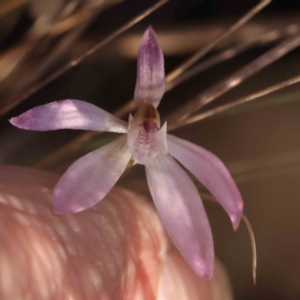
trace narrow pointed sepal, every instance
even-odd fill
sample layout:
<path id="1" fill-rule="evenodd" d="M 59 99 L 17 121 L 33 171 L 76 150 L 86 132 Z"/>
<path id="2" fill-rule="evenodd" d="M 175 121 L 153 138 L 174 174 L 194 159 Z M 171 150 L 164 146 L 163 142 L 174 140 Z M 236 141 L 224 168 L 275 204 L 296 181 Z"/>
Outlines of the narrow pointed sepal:
<path id="1" fill-rule="evenodd" d="M 159 154 L 146 169 L 147 180 L 151 194 L 163 224 L 174 244 L 191 267 L 198 275 L 205 279 L 209 279 L 212 277 L 214 265 L 214 254 L 212 234 L 209 223 L 201 200 L 198 192 L 194 184 L 187 174 L 173 158 L 168 154 Z"/>
<path id="2" fill-rule="evenodd" d="M 175 158 L 197 178 L 212 194 L 219 202 L 228 214 L 235 230 L 238 228 L 243 212 L 243 201 L 240 193 L 233 179 L 225 166 L 220 159 L 210 152 L 201 147 L 187 141 L 171 135 L 167 136 L 169 151 L 169 153 Z"/>
<path id="3" fill-rule="evenodd" d="M 22 129 L 38 131 L 48 131 L 62 129 L 77 129 L 86 130 L 105 131 L 123 133 L 127 133 L 127 123 L 119 119 L 102 109 L 90 103 L 80 100 L 66 99 L 68 100 L 57 101 L 44 105 L 39 106 L 29 110 L 22 114 L 9 120 L 12 125 Z"/>
<path id="4" fill-rule="evenodd" d="M 54 189 L 53 199 L 54 212 L 62 214 L 69 214 L 82 211 L 94 205 L 103 199 L 115 184 L 124 171 L 131 157 L 131 153 L 127 143 L 126 135 L 118 138 L 114 141 L 82 157 L 72 164 L 59 180 Z"/>
<path id="5" fill-rule="evenodd" d="M 164 93 L 165 87 L 164 57 L 153 28 L 150 25 L 145 32 L 142 40 L 138 55 L 137 76 L 134 98 L 135 103 L 139 107 L 145 104 L 152 104 L 156 109 Z"/>

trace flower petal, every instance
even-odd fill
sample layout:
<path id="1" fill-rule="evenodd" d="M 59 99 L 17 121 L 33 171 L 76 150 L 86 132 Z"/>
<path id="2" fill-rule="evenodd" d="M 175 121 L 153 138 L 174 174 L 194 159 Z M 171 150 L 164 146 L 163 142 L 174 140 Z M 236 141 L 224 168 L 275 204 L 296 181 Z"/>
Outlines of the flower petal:
<path id="1" fill-rule="evenodd" d="M 152 104 L 156 108 L 159 104 L 162 97 L 164 93 L 165 87 L 164 57 L 153 28 L 150 25 L 145 32 L 142 40 L 138 55 L 137 76 L 134 98 L 135 103 L 138 107 L 144 104 Z"/>
<path id="2" fill-rule="evenodd" d="M 214 255 L 212 235 L 209 223 L 201 200 L 198 192 L 192 181 L 186 173 L 172 157 L 168 155 L 158 155 L 150 166 L 146 167 L 146 174 L 151 194 L 163 224 L 170 237 L 182 255 L 196 273 L 205 279 L 209 279 L 212 277 L 214 262 Z"/>
<path id="3" fill-rule="evenodd" d="M 217 199 L 228 214 L 232 222 L 234 229 L 238 228 L 243 211 L 243 201 L 240 193 L 236 185 L 229 172 L 220 159 L 210 152 L 196 145 L 184 140 L 168 134 L 167 140 L 168 138 L 169 153 L 174 157 L 196 177 L 212 194 Z"/>
<path id="4" fill-rule="evenodd" d="M 76 129 L 87 130 L 106 131 L 123 133 L 127 133 L 127 123 L 115 117 L 109 113 L 94 105 L 84 101 L 67 99 L 68 100 L 57 101 L 31 109 L 20 115 L 9 120 L 11 124 L 19 128 L 23 129 L 39 131 L 45 131 L 63 129 Z"/>
<path id="5" fill-rule="evenodd" d="M 114 141 L 82 157 L 69 167 L 67 171 L 63 175 L 54 188 L 54 202 L 53 204 L 55 212 L 65 214 L 75 213 L 87 209 L 102 200 L 115 184 L 125 169 L 131 157 L 131 153 L 127 143 L 127 136 L 122 136 Z"/>

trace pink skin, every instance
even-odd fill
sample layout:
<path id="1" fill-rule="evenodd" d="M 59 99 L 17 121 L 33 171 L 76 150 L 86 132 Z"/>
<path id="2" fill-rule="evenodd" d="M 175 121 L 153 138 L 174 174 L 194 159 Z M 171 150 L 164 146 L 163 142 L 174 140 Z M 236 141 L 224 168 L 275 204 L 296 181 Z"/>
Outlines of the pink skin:
<path id="1" fill-rule="evenodd" d="M 113 188 L 103 201 L 92 209 L 74 215 L 64 216 L 54 214 L 52 210 L 51 197 L 58 176 L 50 173 L 18 167 L 0 166 L 0 240 L 0 300 L 20 299 L 51 300 L 73 299 L 80 300 L 90 299 L 141 300 L 169 299 L 176 300 L 216 299 L 228 300 L 232 298 L 227 276 L 221 265 L 217 262 L 213 280 L 206 281 L 197 276 L 190 268 L 170 242 L 165 233 L 154 208 L 142 197 L 120 188 Z"/>

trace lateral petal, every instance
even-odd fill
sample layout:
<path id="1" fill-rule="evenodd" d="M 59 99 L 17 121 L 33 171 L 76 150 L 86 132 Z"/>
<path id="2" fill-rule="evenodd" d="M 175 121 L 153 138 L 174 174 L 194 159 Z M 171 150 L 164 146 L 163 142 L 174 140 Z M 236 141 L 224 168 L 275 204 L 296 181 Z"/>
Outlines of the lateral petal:
<path id="1" fill-rule="evenodd" d="M 79 212 L 92 206 L 102 200 L 115 184 L 125 169 L 131 157 L 131 153 L 127 143 L 127 136 L 121 136 L 114 141 L 82 157 L 72 164 L 59 180 L 54 189 L 54 200 L 53 204 L 55 212 L 63 214 L 67 214 Z"/>
<path id="2" fill-rule="evenodd" d="M 163 224 L 174 244 L 191 267 L 198 275 L 206 279 L 210 279 L 213 273 L 214 261 L 213 239 L 209 223 L 201 200 L 198 192 L 192 181 L 186 173 L 172 157 L 168 155 L 159 155 L 154 159 L 152 164 L 146 167 L 146 174 L 151 194 Z"/>
<path id="3" fill-rule="evenodd" d="M 231 219 L 234 229 L 238 228 L 243 211 L 243 201 L 240 193 L 233 179 L 225 166 L 218 157 L 203 148 L 184 140 L 171 135 L 168 135 L 167 139 L 169 148 L 169 153 L 175 158 L 195 176 L 212 194 L 220 203 Z"/>
<path id="4" fill-rule="evenodd" d="M 76 129 L 87 130 L 104 131 L 126 133 L 128 129 L 127 123 L 115 117 L 109 113 L 94 105 L 85 101 L 68 99 L 67 100 L 57 101 L 31 109 L 20 115 L 9 120 L 11 124 L 19 128 L 24 129 L 38 131 L 48 131 L 62 129 Z"/>
<path id="5" fill-rule="evenodd" d="M 134 96 L 134 100 L 137 106 L 141 106 L 145 104 L 152 104 L 156 109 L 164 93 L 165 87 L 164 57 L 153 28 L 150 25 L 145 32 L 139 50 L 138 56 L 137 73 L 137 77 Z"/>

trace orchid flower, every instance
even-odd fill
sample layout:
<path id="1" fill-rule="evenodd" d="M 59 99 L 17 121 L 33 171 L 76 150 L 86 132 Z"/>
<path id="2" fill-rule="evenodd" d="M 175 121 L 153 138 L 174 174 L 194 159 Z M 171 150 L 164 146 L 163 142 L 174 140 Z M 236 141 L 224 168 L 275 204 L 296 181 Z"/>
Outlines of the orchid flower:
<path id="1" fill-rule="evenodd" d="M 53 197 L 54 210 L 58 213 L 67 214 L 79 212 L 94 205 L 103 199 L 117 182 L 131 159 L 137 164 L 145 165 L 146 173 L 149 189 L 162 222 L 172 241 L 195 272 L 205 279 L 210 279 L 213 273 L 214 261 L 213 239 L 208 219 L 196 187 L 191 179 L 180 165 L 181 164 L 189 171 L 207 188 L 223 207 L 230 217 L 234 229 L 238 228 L 243 209 L 243 201 L 237 187 L 225 166 L 217 157 L 208 151 L 196 145 L 167 133 L 167 123 L 160 125 L 160 117 L 157 108 L 164 93 L 165 78 L 163 54 L 151 25 L 144 34 L 138 55 L 137 77 L 134 98 L 137 109 L 135 115 L 130 115 L 128 124 L 96 106 L 80 100 L 63 100 L 36 107 L 10 120 L 11 124 L 19 128 L 38 131 L 45 131 L 63 129 L 76 129 L 115 132 L 126 134 L 102 147 L 82 157 L 72 164 L 62 176 L 54 188 Z"/>

